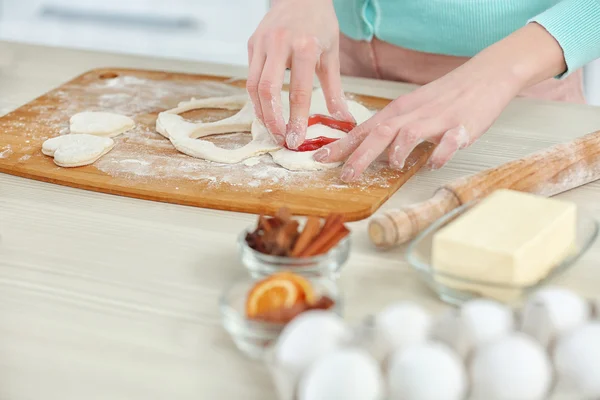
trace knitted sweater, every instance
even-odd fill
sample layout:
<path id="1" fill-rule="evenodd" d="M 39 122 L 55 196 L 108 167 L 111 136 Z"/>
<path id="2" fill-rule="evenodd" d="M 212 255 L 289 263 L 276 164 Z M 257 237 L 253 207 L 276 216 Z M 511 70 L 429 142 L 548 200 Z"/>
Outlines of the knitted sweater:
<path id="1" fill-rule="evenodd" d="M 530 22 L 536 22 L 544 27 L 558 42 L 563 50 L 568 69 L 563 77 L 600 56 L 600 0 L 333 0 L 342 33 L 355 40 L 370 40 L 374 37 L 401 47 L 424 52 L 460 56 L 472 56 Z"/>

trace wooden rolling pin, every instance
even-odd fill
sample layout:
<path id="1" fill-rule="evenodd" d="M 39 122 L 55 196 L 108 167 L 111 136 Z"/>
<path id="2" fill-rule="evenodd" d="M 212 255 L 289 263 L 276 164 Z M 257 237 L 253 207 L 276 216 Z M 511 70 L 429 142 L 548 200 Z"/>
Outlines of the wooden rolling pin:
<path id="1" fill-rule="evenodd" d="M 437 219 L 453 209 L 470 201 L 485 197 L 494 190 L 503 188 L 532 193 L 544 196 L 552 196 L 591 182 L 600 179 L 600 131 L 586 135 L 568 143 L 557 145 L 522 158 L 457 180 L 439 188 L 429 200 L 400 209 L 392 210 L 375 215 L 369 223 L 369 235 L 371 240 L 378 248 L 385 249 L 407 242 Z"/>

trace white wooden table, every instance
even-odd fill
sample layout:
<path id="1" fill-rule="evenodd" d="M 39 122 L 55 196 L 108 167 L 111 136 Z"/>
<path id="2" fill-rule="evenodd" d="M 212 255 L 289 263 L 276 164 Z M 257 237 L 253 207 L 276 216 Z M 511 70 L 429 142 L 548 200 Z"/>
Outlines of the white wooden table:
<path id="1" fill-rule="evenodd" d="M 221 327 L 217 303 L 220 291 L 230 280 L 246 275 L 236 256 L 235 239 L 240 230 L 255 220 L 252 216 L 150 202 L 67 188 L 0 174 L 0 400 L 189 399 L 266 400 L 275 399 L 269 377 L 261 364 L 243 359 Z M 471 148 L 460 153 L 445 169 L 435 172 L 420 172 L 383 207 L 392 208 L 427 198 L 442 183 L 521 156 L 544 147 L 600 129 L 600 108 L 521 100 L 514 101 L 487 135 Z M 240 76 L 245 70 L 223 66 L 56 49 L 0 42 L 0 111 L 9 111 L 90 68 L 110 66 L 145 68 Z M 355 235 L 353 252 L 339 282 L 346 298 L 346 316 L 353 321 L 398 299 L 415 299 L 434 310 L 443 307 L 403 261 L 403 248 L 384 253 L 374 251 L 366 239 L 366 222 L 351 224 Z M 600 242 L 559 283 L 577 290 L 584 295 L 594 295 L 600 284 Z M 346 90 L 392 98 L 412 89 L 408 85 L 347 78 Z M 600 184 L 594 183 L 560 196 L 575 201 L 600 219 Z"/>

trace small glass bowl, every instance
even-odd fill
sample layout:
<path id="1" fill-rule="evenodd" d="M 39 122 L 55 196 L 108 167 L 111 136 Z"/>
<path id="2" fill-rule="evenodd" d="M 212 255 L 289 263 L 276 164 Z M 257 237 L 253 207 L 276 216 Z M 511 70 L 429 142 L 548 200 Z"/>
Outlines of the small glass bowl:
<path id="1" fill-rule="evenodd" d="M 230 335 L 236 346 L 241 352 L 253 359 L 262 359 L 269 348 L 279 336 L 286 323 L 274 323 L 252 320 L 246 317 L 245 308 L 247 296 L 257 281 L 253 279 L 245 279 L 236 282 L 225 289 L 220 298 L 219 303 L 223 326 Z M 317 296 L 329 296 L 335 303 L 330 310 L 341 315 L 343 306 L 341 294 L 334 281 L 324 278 L 308 278 Z"/>
<path id="2" fill-rule="evenodd" d="M 238 239 L 238 247 L 242 263 L 247 269 L 252 277 L 256 279 L 262 278 L 277 272 L 285 271 L 289 271 L 308 278 L 317 278 L 322 277 L 335 280 L 339 277 L 341 267 L 345 264 L 349 257 L 351 243 L 350 234 L 344 238 L 334 247 L 328 252 L 321 255 L 310 257 L 289 257 L 268 255 L 257 251 L 251 248 L 247 243 L 245 239 L 247 234 L 253 231 L 248 229 L 241 233 Z"/>
<path id="3" fill-rule="evenodd" d="M 552 269 L 550 273 L 536 283 L 528 285 L 514 285 L 470 279 L 442 272 L 436 272 L 432 265 L 432 248 L 433 238 L 436 232 L 474 206 L 478 202 L 470 202 L 453 210 L 440 218 L 423 231 L 409 244 L 406 254 L 406 259 L 411 265 L 444 302 L 457 305 L 474 298 L 482 297 L 481 292 L 485 291 L 489 297 L 502 302 L 514 305 L 523 300 L 528 294 L 549 283 L 572 266 L 591 246 L 597 237 L 599 228 L 598 223 L 595 219 L 578 208 L 577 215 L 576 240 L 574 252 Z"/>

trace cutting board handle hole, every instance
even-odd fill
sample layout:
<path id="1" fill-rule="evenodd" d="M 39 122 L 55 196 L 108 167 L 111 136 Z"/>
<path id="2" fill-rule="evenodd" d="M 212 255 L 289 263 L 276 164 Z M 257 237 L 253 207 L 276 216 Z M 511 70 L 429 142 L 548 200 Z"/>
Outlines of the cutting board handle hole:
<path id="1" fill-rule="evenodd" d="M 118 77 L 119 76 L 117 73 L 113 72 L 104 72 L 99 75 L 99 79 L 103 79 L 101 80 L 108 79 L 113 79 Z"/>

